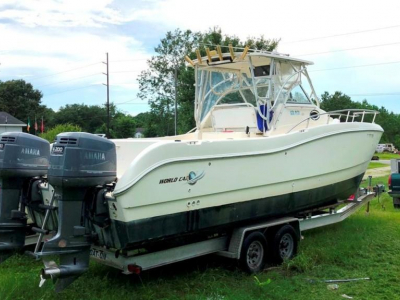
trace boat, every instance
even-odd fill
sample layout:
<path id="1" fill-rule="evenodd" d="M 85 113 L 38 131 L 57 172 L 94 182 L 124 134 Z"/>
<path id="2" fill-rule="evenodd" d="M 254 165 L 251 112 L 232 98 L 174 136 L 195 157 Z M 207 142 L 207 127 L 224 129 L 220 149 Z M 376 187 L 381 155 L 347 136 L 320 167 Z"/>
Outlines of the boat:
<path id="1" fill-rule="evenodd" d="M 118 181 L 109 196 L 114 201 L 110 211 L 116 235 L 110 247 L 124 248 L 161 239 L 210 229 L 229 228 L 250 220 L 284 216 L 293 216 L 303 210 L 331 204 L 354 193 L 362 178 L 383 132 L 382 128 L 374 122 L 377 111 L 354 110 L 323 112 L 306 68 L 311 62 L 272 52 L 251 52 L 233 53 L 232 48 L 229 53 L 214 52 L 208 51 L 208 56 L 192 60 L 187 57 L 188 65 L 195 69 L 195 111 L 196 129 L 187 134 L 162 138 L 113 140 L 116 145 Z"/>
<path id="2" fill-rule="evenodd" d="M 86 133 L 65 133 L 58 135 L 52 147 L 48 177 L 49 184 L 55 188 L 55 196 L 58 209 L 58 233 L 52 238 L 45 241 L 41 250 L 35 251 L 34 256 L 43 258 L 45 265 L 41 276 L 63 279 L 60 289 L 64 288 L 77 276 L 87 270 L 90 249 L 93 245 L 113 249 L 122 254 L 158 251 L 173 246 L 191 243 L 227 234 L 238 226 L 279 217 L 294 217 L 304 211 L 335 204 L 341 199 L 347 199 L 358 187 L 383 132 L 382 128 L 375 122 L 377 111 L 352 109 L 330 112 L 323 111 L 307 70 L 311 62 L 275 52 L 251 51 L 247 48 L 235 53 L 230 45 L 228 53 L 222 53 L 221 48 L 206 51 L 207 55 L 203 57 L 196 51 L 197 59 L 186 57 L 187 65 L 194 68 L 195 80 L 194 116 L 197 126 L 187 134 L 154 138 L 109 140 Z M 59 267 L 46 257 L 60 255 Z"/>

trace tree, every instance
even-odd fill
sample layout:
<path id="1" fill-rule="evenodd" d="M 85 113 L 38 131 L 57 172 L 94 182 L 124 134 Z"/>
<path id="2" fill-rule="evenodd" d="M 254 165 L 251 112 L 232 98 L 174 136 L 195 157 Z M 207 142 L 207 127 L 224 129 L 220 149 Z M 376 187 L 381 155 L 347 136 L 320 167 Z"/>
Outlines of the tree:
<path id="1" fill-rule="evenodd" d="M 151 118 L 147 121 L 153 121 L 157 120 L 158 126 L 153 134 L 162 136 L 167 135 L 172 135 L 174 132 L 174 112 L 173 108 L 175 99 L 175 92 L 179 95 L 179 90 L 175 91 L 175 74 L 177 74 L 177 83 L 178 89 L 183 85 L 181 78 L 186 69 L 184 62 L 184 56 L 191 51 L 197 44 L 199 35 L 188 30 L 184 32 L 178 29 L 173 32 L 168 32 L 154 51 L 159 55 L 154 56 L 148 61 L 149 69 L 141 73 L 138 80 L 140 90 L 138 97 L 143 100 L 147 100 L 150 105 Z M 154 127 L 154 123 L 148 125 Z"/>
<path id="2" fill-rule="evenodd" d="M 20 120 L 27 123 L 28 118 L 34 123 L 34 118 L 41 119 L 42 116 L 47 115 L 51 118 L 54 113 L 54 111 L 41 104 L 42 93 L 38 90 L 33 88 L 33 86 L 23 80 L 12 80 L 4 82 L 0 81 L 0 110 L 8 113 Z"/>
<path id="3" fill-rule="evenodd" d="M 76 125 L 68 124 L 60 124 L 52 128 L 46 132 L 38 135 L 51 143 L 53 143 L 57 135 L 64 132 L 80 132 L 82 131 L 80 127 Z"/>
<path id="4" fill-rule="evenodd" d="M 335 93 L 331 95 L 327 92 L 321 95 L 321 108 L 327 112 L 352 108 L 356 109 L 357 108 L 361 108 L 361 103 L 357 102 L 353 102 L 350 97 L 342 93 L 343 92 L 336 91 Z"/>
<path id="5" fill-rule="evenodd" d="M 151 110 L 146 122 L 146 136 L 157 136 L 172 135 L 174 131 L 174 113 L 173 106 L 175 99 L 175 71 L 177 75 L 177 90 L 176 90 L 178 109 L 178 133 L 184 133 L 195 127 L 193 115 L 195 94 L 194 81 L 194 69 L 190 67 L 186 67 L 184 57 L 188 54 L 192 59 L 196 58 L 195 49 L 199 49 L 202 56 L 206 56 L 206 48 L 215 49 L 216 45 L 221 45 L 223 53 L 229 51 L 227 46 L 231 43 L 234 47 L 243 48 L 248 45 L 253 49 L 272 51 L 277 47 L 279 40 L 266 40 L 263 36 L 258 39 L 254 38 L 248 38 L 245 42 L 241 42 L 239 38 L 235 36 L 224 36 L 220 28 L 216 27 L 205 33 L 191 32 L 190 30 L 182 31 L 178 29 L 173 32 L 168 32 L 155 49 L 157 55 L 152 57 L 148 62 L 149 69 L 141 73 L 138 80 L 140 90 L 138 97 L 149 102 Z"/>
<path id="6" fill-rule="evenodd" d="M 207 32 L 200 34 L 200 50 L 202 55 L 206 55 L 205 47 L 211 50 L 215 50 L 217 45 L 221 45 L 221 51 L 224 53 L 229 51 L 228 47 L 230 43 L 234 48 L 242 49 L 247 46 L 253 50 L 272 51 L 277 48 L 280 40 L 272 39 L 265 39 L 262 34 L 259 38 L 253 37 L 247 37 L 246 41 L 241 41 L 237 36 L 233 36 L 223 35 L 222 31 L 218 26 L 208 30 Z M 196 55 L 192 52 L 193 58 Z"/>
<path id="7" fill-rule="evenodd" d="M 390 112 L 385 108 L 370 104 L 365 98 L 362 102 L 352 101 L 350 97 L 338 91 L 331 95 L 326 91 L 321 97 L 321 108 L 327 112 L 331 111 L 347 109 L 364 109 L 378 111 L 379 113 L 375 119 L 375 123 L 379 124 L 384 130 L 380 143 L 393 143 L 398 149 L 400 146 L 400 138 L 399 134 L 400 122 L 400 115 Z M 373 115 L 367 115 L 364 117 L 364 121 L 371 122 L 373 118 Z"/>
<path id="8" fill-rule="evenodd" d="M 68 104 L 65 106 L 60 108 L 58 112 L 54 115 L 54 122 L 57 124 L 64 124 L 68 123 L 77 125 L 82 128 L 82 130 L 86 132 L 93 133 L 106 122 L 107 113 L 104 107 L 94 105 L 90 106 L 83 104 Z"/>
<path id="9" fill-rule="evenodd" d="M 135 120 L 132 116 L 126 115 L 121 115 L 119 116 L 113 120 L 113 129 L 114 137 L 117 138 L 127 138 L 134 137 L 136 128 L 136 124 Z"/>

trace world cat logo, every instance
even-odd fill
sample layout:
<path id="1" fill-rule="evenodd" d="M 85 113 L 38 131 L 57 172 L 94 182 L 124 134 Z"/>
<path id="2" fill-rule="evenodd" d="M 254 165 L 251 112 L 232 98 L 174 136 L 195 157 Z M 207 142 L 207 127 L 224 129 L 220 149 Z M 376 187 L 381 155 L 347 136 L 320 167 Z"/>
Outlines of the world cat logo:
<path id="1" fill-rule="evenodd" d="M 189 173 L 188 179 L 188 183 L 189 185 L 193 185 L 197 183 L 196 182 L 203 178 L 205 176 L 205 172 L 204 171 L 197 175 L 196 173 L 192 171 L 192 172 Z"/>
<path id="2" fill-rule="evenodd" d="M 188 176 L 177 177 L 162 179 L 159 182 L 159 184 L 165 184 L 170 183 L 181 182 L 185 181 L 190 185 L 194 185 L 194 184 L 205 176 L 205 172 L 203 171 L 198 174 L 195 173 L 197 172 L 191 171 Z"/>

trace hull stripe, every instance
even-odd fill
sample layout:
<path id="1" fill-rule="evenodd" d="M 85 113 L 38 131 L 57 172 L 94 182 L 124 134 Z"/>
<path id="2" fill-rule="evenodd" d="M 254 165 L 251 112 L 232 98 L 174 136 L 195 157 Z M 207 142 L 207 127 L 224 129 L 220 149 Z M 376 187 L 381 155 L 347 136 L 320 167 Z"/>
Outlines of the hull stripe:
<path id="1" fill-rule="evenodd" d="M 108 245 L 120 249 L 130 246 L 157 241 L 161 239 L 172 238 L 182 235 L 200 234 L 203 231 L 209 231 L 220 232 L 225 230 L 229 230 L 239 225 L 253 222 L 265 219 L 286 216 L 294 216 L 300 212 L 312 208 L 316 208 L 335 203 L 339 199 L 347 199 L 349 195 L 354 194 L 362 179 L 363 173 L 353 178 L 336 183 L 308 190 L 276 196 L 219 206 L 160 216 L 128 222 L 123 222 L 112 219 L 112 226 L 107 230 L 112 230 L 118 237 L 115 245 Z"/>

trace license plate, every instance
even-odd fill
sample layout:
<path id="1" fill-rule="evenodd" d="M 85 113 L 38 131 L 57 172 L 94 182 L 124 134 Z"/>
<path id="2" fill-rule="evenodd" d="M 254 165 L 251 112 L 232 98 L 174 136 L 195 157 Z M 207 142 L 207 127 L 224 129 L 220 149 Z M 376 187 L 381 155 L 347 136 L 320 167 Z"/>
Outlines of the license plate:
<path id="1" fill-rule="evenodd" d="M 90 252 L 90 256 L 91 256 L 98 259 L 105 260 L 106 260 L 107 255 L 104 251 L 95 249 L 91 249 Z"/>

